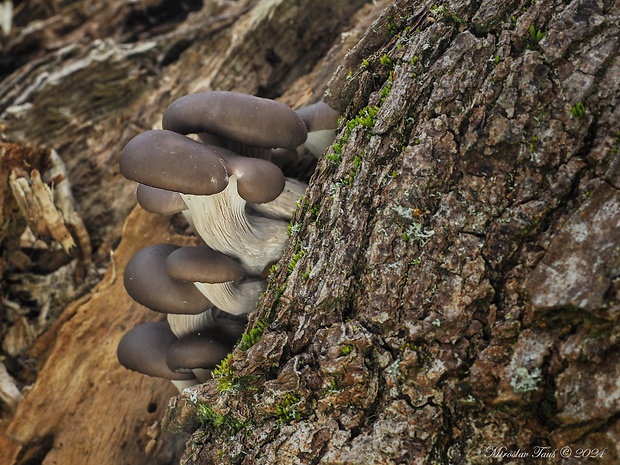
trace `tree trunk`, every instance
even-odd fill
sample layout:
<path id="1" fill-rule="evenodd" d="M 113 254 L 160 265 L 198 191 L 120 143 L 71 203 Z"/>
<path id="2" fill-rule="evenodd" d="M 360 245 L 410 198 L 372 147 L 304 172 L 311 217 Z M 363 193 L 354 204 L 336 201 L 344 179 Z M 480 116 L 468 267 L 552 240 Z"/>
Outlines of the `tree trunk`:
<path id="1" fill-rule="evenodd" d="M 353 464 L 418 463 L 583 463 L 590 454 L 599 463 L 617 463 L 620 457 L 618 330 L 620 250 L 620 207 L 618 146 L 620 142 L 618 3 L 581 0 L 572 2 L 394 2 L 351 51 L 331 82 L 327 101 L 345 113 L 337 140 L 321 160 L 293 223 L 291 239 L 252 324 L 268 328 L 251 331 L 253 338 L 222 367 L 220 377 L 175 399 L 166 424 L 191 430 L 196 414 L 203 421 L 191 439 L 183 463 L 298 463 Z"/>
<path id="2" fill-rule="evenodd" d="M 62 15 L 5 46 L 6 51 L 29 51 L 27 65 L 14 58 L 0 89 L 6 140 L 58 148 L 73 183 L 75 199 L 91 238 L 93 264 L 102 269 L 120 235 L 120 224 L 133 205 L 132 186 L 118 177 L 116 156 L 131 136 L 153 125 L 168 102 L 185 93 L 208 89 L 232 89 L 281 99 L 294 107 L 316 100 L 327 89 L 325 100 L 344 114 L 337 139 L 320 161 L 292 224 L 290 240 L 241 344 L 219 368 L 217 378 L 172 399 L 163 422 L 166 429 L 191 435 L 181 463 L 296 464 L 477 463 L 583 463 L 589 454 L 599 464 L 620 461 L 618 326 L 620 303 L 620 187 L 619 34 L 620 8 L 615 1 L 398 1 L 372 7 L 361 2 L 207 1 L 201 10 L 185 16 L 163 15 L 156 28 L 143 26 L 166 2 L 144 2 L 144 10 L 106 1 L 93 19 L 75 27 L 85 12 L 67 6 Z M 87 265 L 84 285 L 66 277 L 74 292 L 52 301 L 57 308 L 72 300 L 56 323 L 21 353 L 7 358 L 18 386 L 37 380 L 5 416 L 0 429 L 0 463 L 91 463 L 170 463 L 184 437 L 160 432 L 161 405 L 172 393 L 164 384 L 126 372 L 115 364 L 114 347 L 128 326 L 156 317 L 128 301 L 116 276 L 134 251 L 152 242 L 191 242 L 168 221 L 136 209 L 127 219 L 121 244 L 99 286 L 88 291 L 102 276 Z M 3 275 L 14 274 L 18 261 L 8 250 L 25 226 L 13 207 L 14 229 L 3 240 Z M 2 290 L 25 310 L 12 280 Z M 38 373 L 24 369 L 27 357 L 38 358 Z M 71 43 L 85 34 L 105 41 Z M 52 49 L 46 56 L 23 37 Z M 48 160 L 35 157 L 44 172 Z M 103 318 L 93 312 L 110 308 Z"/>

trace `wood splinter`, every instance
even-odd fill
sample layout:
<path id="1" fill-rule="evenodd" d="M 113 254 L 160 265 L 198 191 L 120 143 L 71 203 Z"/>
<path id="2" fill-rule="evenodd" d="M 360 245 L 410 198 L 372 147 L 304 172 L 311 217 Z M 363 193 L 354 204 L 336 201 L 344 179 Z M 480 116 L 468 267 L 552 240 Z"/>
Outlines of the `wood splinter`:
<path id="1" fill-rule="evenodd" d="M 76 244 L 65 224 L 63 217 L 54 204 L 52 192 L 48 186 L 42 181 L 40 173 L 37 169 L 33 169 L 30 174 L 18 177 L 15 170 L 12 171 L 9 180 L 10 187 L 23 217 L 35 236 L 49 244 L 53 238 L 60 244 L 67 254 L 71 255 Z"/>

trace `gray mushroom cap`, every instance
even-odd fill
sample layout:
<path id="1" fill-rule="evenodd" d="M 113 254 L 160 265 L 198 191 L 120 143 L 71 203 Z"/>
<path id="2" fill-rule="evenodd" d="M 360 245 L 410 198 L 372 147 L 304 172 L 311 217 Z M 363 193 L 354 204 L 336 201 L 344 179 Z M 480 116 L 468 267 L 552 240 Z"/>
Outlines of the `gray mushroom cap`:
<path id="1" fill-rule="evenodd" d="M 237 262 L 223 253 L 215 251 L 208 247 L 200 246 L 190 246 L 177 249 L 168 256 L 165 263 L 167 275 L 175 279 L 185 281 L 208 283 L 215 283 L 236 282 L 240 280 L 244 277 L 244 271 L 242 266 Z"/>
<path id="2" fill-rule="evenodd" d="M 240 197 L 247 202 L 260 204 L 275 200 L 282 192 L 285 186 L 285 178 L 280 168 L 266 160 L 254 158 L 247 158 L 232 154 L 226 156 L 224 160 L 228 173 L 237 177 L 237 191 Z"/>
<path id="3" fill-rule="evenodd" d="M 169 369 L 176 372 L 185 372 L 197 369 L 211 369 L 216 367 L 232 350 L 231 346 L 220 341 L 210 334 L 195 335 L 195 334 L 180 339 L 170 345 L 166 353 L 166 362 Z"/>
<path id="4" fill-rule="evenodd" d="M 140 134 L 133 138 L 123 149 L 119 162 L 120 170 L 124 177 L 142 184 L 171 191 L 199 195 L 209 195 L 221 192 L 228 184 L 228 176 L 220 151 L 231 153 L 222 148 L 213 146 L 206 146 L 175 132 L 163 130 L 151 130 Z"/>
<path id="5" fill-rule="evenodd" d="M 250 203 L 265 203 L 277 198 L 284 188 L 285 182 L 284 175 L 278 167 L 266 160 L 242 157 L 229 150 L 218 146 L 201 144 L 183 135 L 164 130 L 151 130 L 136 136 L 124 148 L 119 163 L 122 175 L 127 178 L 145 185 L 160 189 L 191 195 L 212 195 L 222 192 L 228 185 L 230 176 L 236 175 L 239 196 Z"/>
<path id="6" fill-rule="evenodd" d="M 296 110 L 297 114 L 306 126 L 308 132 L 312 132 L 324 130 L 335 130 L 338 126 L 338 120 L 340 116 L 338 112 L 334 110 L 325 103 L 321 101 L 304 107 L 302 107 Z"/>
<path id="7" fill-rule="evenodd" d="M 198 314 L 212 307 L 212 303 L 190 282 L 177 281 L 166 274 L 166 260 L 169 255 L 180 247 L 167 244 L 158 244 L 141 249 L 129 260 L 124 273 L 124 285 L 129 295 L 136 301 L 154 311 L 165 313 Z"/>
<path id="8" fill-rule="evenodd" d="M 121 340 L 117 349 L 117 357 L 120 363 L 126 368 L 146 375 L 173 380 L 190 380 L 196 377 L 191 373 L 182 373 L 171 370 L 167 364 L 167 354 L 171 346 L 178 340 L 166 322 L 152 322 L 138 325 L 126 333 Z"/>
<path id="9" fill-rule="evenodd" d="M 198 133 L 205 132 L 251 146 L 266 148 L 294 148 L 304 143 L 308 133 L 303 122 L 291 108 L 280 102 L 236 92 L 222 91 L 214 91 L 187 95 L 173 102 L 164 113 L 162 123 L 163 128 L 183 134 Z"/>
<path id="10" fill-rule="evenodd" d="M 326 104 L 322 102 L 319 102 L 296 110 L 297 113 L 304 122 L 308 131 L 308 136 L 304 145 L 315 157 L 320 157 L 330 145 L 334 142 L 336 134 L 336 129 L 338 125 L 339 114 Z"/>
<path id="11" fill-rule="evenodd" d="M 142 208 L 149 212 L 164 215 L 170 215 L 187 210 L 187 206 L 179 193 L 141 184 L 139 184 L 136 191 L 137 200 Z"/>

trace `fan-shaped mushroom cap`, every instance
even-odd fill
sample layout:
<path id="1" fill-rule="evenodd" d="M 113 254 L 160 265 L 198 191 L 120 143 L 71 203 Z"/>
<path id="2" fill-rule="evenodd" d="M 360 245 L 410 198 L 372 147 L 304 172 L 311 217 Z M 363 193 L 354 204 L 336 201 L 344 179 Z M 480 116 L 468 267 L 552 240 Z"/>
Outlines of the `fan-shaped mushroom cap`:
<path id="1" fill-rule="evenodd" d="M 229 184 L 229 176 L 236 175 L 238 193 L 244 200 L 254 203 L 268 202 L 276 198 L 284 190 L 285 181 L 283 173 L 278 167 L 266 160 L 242 157 L 222 147 L 202 144 L 177 133 L 164 130 L 151 130 L 136 136 L 124 148 L 119 163 L 122 174 L 127 178 L 149 186 L 169 191 L 193 195 L 212 195 L 222 192 Z"/>
<path id="2" fill-rule="evenodd" d="M 305 125 L 293 110 L 283 103 L 242 93 L 223 91 L 214 91 L 187 95 L 174 101 L 164 113 L 162 123 L 163 128 L 183 134 L 206 132 L 254 147 L 273 148 L 296 148 L 306 140 L 307 132 Z"/>
<path id="3" fill-rule="evenodd" d="M 165 263 L 168 255 L 180 247 L 167 244 L 159 244 L 143 248 L 132 257 L 125 268 L 124 277 L 124 285 L 129 295 L 136 301 L 154 311 L 166 313 L 172 313 L 195 314 L 203 312 L 212 307 L 212 303 L 191 283 L 172 279 L 166 272 Z"/>
<path id="4" fill-rule="evenodd" d="M 237 191 L 240 197 L 248 202 L 255 203 L 264 203 L 272 201 L 278 197 L 284 189 L 285 185 L 285 178 L 280 168 L 266 160 L 254 158 L 249 158 L 233 155 L 235 156 L 227 156 L 224 160 L 228 173 L 237 177 Z"/>
<path id="5" fill-rule="evenodd" d="M 319 102 L 296 110 L 297 115 L 304 121 L 308 131 L 308 136 L 304 145 L 311 153 L 317 157 L 321 156 L 325 151 L 334 141 L 338 124 L 339 114 L 326 104 L 322 102 Z"/>
<path id="6" fill-rule="evenodd" d="M 187 206 L 179 193 L 141 184 L 139 184 L 136 191 L 137 199 L 142 208 L 149 212 L 164 215 L 170 215 L 187 210 Z"/>
<path id="7" fill-rule="evenodd" d="M 121 340 L 117 349 L 117 358 L 122 365 L 129 369 L 146 375 L 173 380 L 189 380 L 194 379 L 193 373 L 182 373 L 171 370 L 167 364 L 167 354 L 171 346 L 178 340 L 166 322 L 152 322 L 138 325 L 125 334 Z"/>
<path id="8" fill-rule="evenodd" d="M 208 247 L 184 247 L 176 250 L 169 255 L 166 261 L 166 273 L 174 279 L 193 282 L 197 289 L 210 301 L 216 306 L 226 312 L 236 315 L 247 313 L 254 311 L 260 294 L 265 288 L 265 282 L 254 278 L 244 279 L 245 275 L 243 266 L 225 254 L 213 250 Z"/>
<path id="9" fill-rule="evenodd" d="M 228 175 L 222 159 L 225 153 L 232 154 L 223 148 L 212 146 L 206 146 L 189 138 L 175 132 L 163 130 L 151 130 L 140 134 L 133 138 L 124 148 L 119 161 L 120 170 L 124 177 L 146 185 L 176 192 L 199 195 L 208 195 L 220 192 L 228 186 Z"/>
<path id="10" fill-rule="evenodd" d="M 298 109 L 297 108 L 296 113 L 304 123 L 308 132 L 312 132 L 329 129 L 333 130 L 338 127 L 338 120 L 340 116 L 338 112 L 334 110 L 325 103 L 321 101 Z"/>
<path id="11" fill-rule="evenodd" d="M 221 283 L 241 280 L 244 276 L 243 267 L 236 261 L 224 254 L 203 246 L 190 246 L 176 249 L 167 258 L 165 263 L 167 275 L 175 279 L 185 281 L 209 283 Z"/>
<path id="12" fill-rule="evenodd" d="M 182 338 L 170 345 L 166 353 L 166 362 L 169 369 L 175 372 L 186 373 L 193 373 L 194 370 L 209 370 L 208 376 L 211 370 L 217 366 L 232 350 L 232 346 L 224 343 L 215 338 L 212 334 L 206 334 L 202 335 L 192 335 Z M 206 373 L 197 372 L 200 381 L 205 381 Z"/>

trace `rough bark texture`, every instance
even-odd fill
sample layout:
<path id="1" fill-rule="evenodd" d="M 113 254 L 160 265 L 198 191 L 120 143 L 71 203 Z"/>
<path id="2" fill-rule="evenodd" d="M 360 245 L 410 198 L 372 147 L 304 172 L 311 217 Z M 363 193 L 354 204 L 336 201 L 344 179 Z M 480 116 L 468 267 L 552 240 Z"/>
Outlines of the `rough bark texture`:
<path id="1" fill-rule="evenodd" d="M 91 237 L 94 264 L 102 268 L 120 235 L 121 221 L 133 207 L 132 186 L 118 177 L 117 154 L 131 136 L 157 123 L 158 116 L 172 98 L 197 90 L 231 89 L 280 98 L 293 106 L 317 100 L 332 79 L 325 99 L 345 115 L 335 144 L 320 161 L 292 225 L 290 241 L 253 318 L 245 341 L 221 367 L 219 378 L 172 398 L 164 422 L 166 429 L 191 435 L 181 463 L 304 464 L 465 463 L 582 463 L 596 451 L 595 463 L 618 463 L 620 456 L 618 324 L 620 305 L 620 88 L 620 7 L 614 1 L 400 1 L 362 8 L 363 2 L 210 2 L 189 16 L 167 16 L 154 27 L 143 27 L 167 2 L 142 2 L 145 9 L 98 2 L 97 19 L 83 21 L 85 9 L 41 4 L 63 14 L 5 45 L 12 68 L 0 85 L 5 140 L 57 148 L 66 164 L 76 199 Z M 35 383 L 12 411 L 7 408 L 0 430 L 0 463 L 91 463 L 172 462 L 184 434 L 158 433 L 162 404 L 171 393 L 165 384 L 124 372 L 115 363 L 113 349 L 125 328 L 155 316 L 132 305 L 113 276 L 139 247 L 158 241 L 192 241 L 172 229 L 171 223 L 136 210 L 129 216 L 115 260 L 96 289 L 65 308 L 56 324 L 22 352 L 37 360 L 39 370 L 26 370 L 23 356 L 5 354 L 19 385 Z M 25 224 L 16 219 L 3 241 L 3 273 L 35 266 L 8 253 Z M 81 288 L 68 278 L 74 293 L 54 300 L 57 308 L 100 278 L 92 268 Z M 27 307 L 7 281 L 3 290 L 24 314 Z M 78 367 L 75 386 L 65 384 L 71 366 Z M 3 329 L 3 337 L 18 324 L 15 316 Z M 106 40 L 72 43 L 82 35 Z M 46 157 L 39 154 L 35 168 L 46 168 Z M 28 51 L 27 64 L 15 58 Z M 107 307 L 103 319 L 95 311 Z M 92 348 L 84 356 L 77 347 Z M 362 34 L 384 7 L 382 15 Z"/>
<path id="2" fill-rule="evenodd" d="M 553 462 L 582 463 L 587 455 L 597 454 L 596 462 L 615 463 L 619 460 L 618 385 L 618 290 L 620 211 L 617 177 L 619 133 L 618 3 L 582 0 L 571 2 L 395 2 L 367 32 L 330 83 L 328 102 L 344 111 L 345 119 L 336 143 L 321 161 L 293 224 L 291 241 L 253 322 L 270 323 L 252 347 L 234 354 L 223 377 L 178 397 L 170 407 L 168 424 L 192 430 L 192 409 L 205 421 L 194 434 L 183 463 L 324 463 L 328 464 Z"/>

